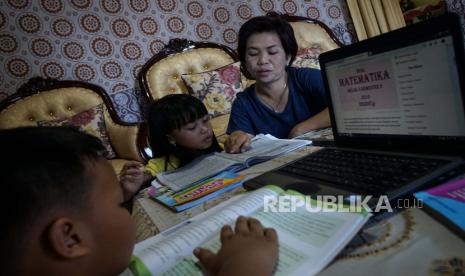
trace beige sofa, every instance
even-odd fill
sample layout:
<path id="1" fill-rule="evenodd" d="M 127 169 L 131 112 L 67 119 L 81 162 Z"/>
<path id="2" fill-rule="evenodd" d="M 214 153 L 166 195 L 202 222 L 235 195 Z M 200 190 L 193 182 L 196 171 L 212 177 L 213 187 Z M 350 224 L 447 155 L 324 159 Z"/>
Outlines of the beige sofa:
<path id="1" fill-rule="evenodd" d="M 137 145 L 139 130 L 139 124 L 125 123 L 119 119 L 109 98 L 105 92 L 101 87 L 87 83 L 76 81 L 61 81 L 36 77 L 18 89 L 17 93 L 13 94 L 0 104 L 0 129 L 4 129 L 25 126 L 37 126 L 37 122 L 46 121 L 53 121 L 68 118 L 103 103 L 103 114 L 106 130 L 108 134 L 111 146 L 116 154 L 116 157 L 109 160 L 118 174 L 126 160 L 132 160 L 143 161 L 142 156 Z"/>

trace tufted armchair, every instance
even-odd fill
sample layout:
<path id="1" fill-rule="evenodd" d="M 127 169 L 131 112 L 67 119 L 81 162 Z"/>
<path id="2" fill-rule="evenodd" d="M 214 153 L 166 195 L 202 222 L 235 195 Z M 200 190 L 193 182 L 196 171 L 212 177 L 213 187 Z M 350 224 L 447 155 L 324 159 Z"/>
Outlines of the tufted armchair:
<path id="1" fill-rule="evenodd" d="M 317 49 L 317 52 L 314 52 L 316 60 L 318 58 L 318 55 L 324 52 L 338 48 L 344 45 L 338 40 L 329 27 L 320 21 L 317 20 L 299 16 L 294 16 L 286 14 L 279 14 L 275 12 L 270 12 L 266 15 L 274 17 L 279 17 L 289 22 L 293 29 L 295 37 L 297 41 L 299 52 L 303 49 Z M 316 66 L 310 66 L 319 68 L 319 63 L 317 62 Z"/>
<path id="2" fill-rule="evenodd" d="M 139 74 L 139 83 L 150 103 L 168 94 L 181 93 L 189 93 L 181 78 L 181 74 L 193 74 L 212 70 L 238 61 L 238 57 L 232 49 L 226 46 L 209 42 L 195 42 L 184 39 L 172 39 L 159 53 L 146 62 Z M 226 114 L 212 119 L 213 130 L 219 141 L 221 141 L 226 137 L 225 133 L 230 114 Z"/>
<path id="3" fill-rule="evenodd" d="M 24 126 L 37 126 L 37 123 L 43 121 L 49 121 L 68 118 L 81 112 L 92 108 L 103 103 L 103 115 L 106 131 L 108 134 L 111 146 L 116 154 L 115 158 L 109 160 L 117 173 L 119 173 L 124 163 L 128 160 L 133 160 L 142 161 L 141 154 L 137 145 L 137 141 L 139 132 L 139 124 L 125 123 L 119 119 L 109 98 L 105 92 L 101 87 L 92 84 L 76 81 L 60 81 L 35 77 L 19 88 L 17 92 L 9 97 L 4 101 L 0 103 L 0 129 L 12 128 Z"/>

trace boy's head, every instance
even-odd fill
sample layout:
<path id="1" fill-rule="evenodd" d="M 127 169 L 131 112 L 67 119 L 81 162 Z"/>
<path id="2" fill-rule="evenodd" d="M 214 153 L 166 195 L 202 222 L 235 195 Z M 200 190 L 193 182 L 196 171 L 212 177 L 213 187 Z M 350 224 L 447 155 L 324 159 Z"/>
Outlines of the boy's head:
<path id="1" fill-rule="evenodd" d="M 27 127 L 0 131 L 0 150 L 2 157 L 2 164 L 0 168 L 0 180 L 3 190 L 3 198 L 0 202 L 2 217 L 0 258 L 7 264 L 6 271 L 8 275 L 45 274 L 50 275 L 55 274 L 106 275 L 117 274 L 127 266 L 134 243 L 134 231 L 130 214 L 121 205 L 124 200 L 122 191 L 113 168 L 103 157 L 104 149 L 97 138 L 70 128 Z"/>

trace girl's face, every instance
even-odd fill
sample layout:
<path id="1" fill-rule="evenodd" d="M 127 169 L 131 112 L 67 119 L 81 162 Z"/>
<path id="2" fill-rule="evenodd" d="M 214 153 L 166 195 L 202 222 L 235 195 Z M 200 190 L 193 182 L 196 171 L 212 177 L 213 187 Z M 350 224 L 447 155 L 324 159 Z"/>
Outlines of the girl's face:
<path id="1" fill-rule="evenodd" d="M 168 138 L 171 143 L 175 143 L 180 146 L 193 150 L 203 150 L 208 148 L 211 146 L 213 139 L 213 134 L 212 127 L 210 121 L 210 115 L 207 114 L 203 117 L 193 122 L 184 125 L 181 129 L 177 129 L 172 131 L 171 135 L 168 135 Z"/>
<path id="2" fill-rule="evenodd" d="M 257 82 L 268 84 L 279 80 L 285 76 L 285 68 L 291 58 L 286 55 L 278 35 L 273 32 L 267 32 L 263 33 L 257 33 L 250 36 L 247 41 L 245 57 L 246 65 L 247 70 Z"/>

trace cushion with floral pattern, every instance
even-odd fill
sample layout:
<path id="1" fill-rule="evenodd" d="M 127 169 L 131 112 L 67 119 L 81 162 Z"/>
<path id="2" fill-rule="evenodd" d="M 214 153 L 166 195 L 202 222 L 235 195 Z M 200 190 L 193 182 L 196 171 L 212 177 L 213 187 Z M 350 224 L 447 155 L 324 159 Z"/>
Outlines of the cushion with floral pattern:
<path id="1" fill-rule="evenodd" d="M 38 126 L 50 126 L 54 127 L 63 126 L 72 126 L 77 128 L 100 139 L 106 150 L 106 154 L 105 157 L 109 159 L 115 158 L 116 154 L 113 149 L 110 143 L 110 139 L 106 129 L 104 118 L 104 109 L 103 104 L 100 104 L 87 110 L 79 113 L 69 118 L 49 121 L 41 121 L 37 122 Z"/>
<path id="2" fill-rule="evenodd" d="M 240 62 L 236 62 L 211 71 L 210 71 L 187 75 L 187 74 L 181 76 L 190 94 L 199 99 L 204 103 L 209 113 L 214 117 L 230 113 L 231 106 L 236 97 L 237 93 L 243 90 L 241 79 Z"/>
<path id="3" fill-rule="evenodd" d="M 302 67 L 320 69 L 319 61 L 318 58 L 322 50 L 321 46 L 318 44 L 313 44 L 311 47 L 298 49 L 298 51 L 295 59 L 292 64 L 292 66 L 297 67 Z"/>

